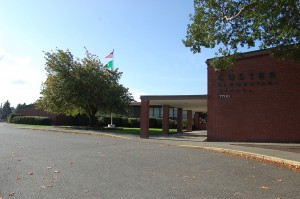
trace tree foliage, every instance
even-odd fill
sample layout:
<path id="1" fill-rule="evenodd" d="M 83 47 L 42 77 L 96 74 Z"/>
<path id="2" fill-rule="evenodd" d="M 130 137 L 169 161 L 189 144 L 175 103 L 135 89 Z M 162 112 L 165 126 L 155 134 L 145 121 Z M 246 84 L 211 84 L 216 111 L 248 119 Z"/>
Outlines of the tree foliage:
<path id="1" fill-rule="evenodd" d="M 10 102 L 7 100 L 4 104 L 2 110 L 2 119 L 7 119 L 8 115 L 12 113 L 12 110 L 10 106 Z"/>
<path id="2" fill-rule="evenodd" d="M 190 16 L 192 23 L 188 25 L 186 39 L 183 41 L 186 47 L 190 48 L 193 53 L 200 53 L 202 47 L 207 48 L 211 48 L 220 47 L 218 52 L 216 52 L 216 56 L 222 56 L 222 58 L 212 59 L 211 65 L 216 69 L 227 69 L 231 67 L 235 58 L 239 53 L 238 49 L 241 47 L 253 47 L 259 42 L 259 49 L 264 49 L 271 48 L 270 54 L 283 59 L 290 59 L 300 61 L 300 0 L 237 0 L 233 1 L 225 0 L 194 0 L 194 14 Z"/>
<path id="3" fill-rule="evenodd" d="M 110 70 L 106 69 L 96 55 L 93 55 L 86 51 L 86 56 L 82 59 L 77 58 L 75 59 L 69 50 L 65 51 L 58 49 L 54 52 L 45 52 L 47 77 L 46 81 L 43 83 L 41 92 L 42 96 L 38 101 L 38 107 L 42 108 L 47 111 L 58 114 L 74 115 L 81 114 L 87 114 L 90 120 L 90 125 L 95 125 L 96 113 L 101 112 L 112 111 L 112 102 L 118 103 L 119 109 L 123 108 L 132 101 L 132 97 L 127 88 L 120 84 L 119 83 L 122 73 L 117 70 L 119 69 Z M 117 112 L 119 110 L 115 109 L 113 111 Z"/>

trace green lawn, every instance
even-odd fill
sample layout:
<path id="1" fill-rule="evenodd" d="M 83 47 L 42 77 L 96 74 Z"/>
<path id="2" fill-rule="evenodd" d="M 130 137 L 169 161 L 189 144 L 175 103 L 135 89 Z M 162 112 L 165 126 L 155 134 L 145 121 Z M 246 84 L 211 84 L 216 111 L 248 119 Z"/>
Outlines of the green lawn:
<path id="1" fill-rule="evenodd" d="M 132 128 L 122 127 L 122 129 L 106 130 L 101 130 L 101 132 L 105 132 L 109 133 L 110 132 L 114 133 L 127 134 L 136 135 L 140 135 L 140 128 Z M 150 136 L 161 135 L 162 135 L 162 129 L 160 128 L 150 128 L 149 130 Z M 169 130 L 171 134 L 173 134 L 177 132 L 177 129 L 171 129 Z"/>
<path id="2" fill-rule="evenodd" d="M 55 126 L 37 125 L 18 124 L 15 125 L 20 126 L 27 128 L 44 129 L 52 129 L 59 128 L 64 129 L 62 128 L 70 129 L 93 130 L 101 132 L 110 133 L 123 134 L 136 135 L 140 135 L 140 128 L 134 128 L 124 127 L 120 127 L 120 129 L 109 130 L 107 129 L 99 129 L 90 127 L 82 126 Z M 162 135 L 162 129 L 160 128 L 150 128 L 149 131 L 150 136 L 153 136 Z M 170 134 L 173 134 L 177 132 L 177 129 L 169 129 Z"/>

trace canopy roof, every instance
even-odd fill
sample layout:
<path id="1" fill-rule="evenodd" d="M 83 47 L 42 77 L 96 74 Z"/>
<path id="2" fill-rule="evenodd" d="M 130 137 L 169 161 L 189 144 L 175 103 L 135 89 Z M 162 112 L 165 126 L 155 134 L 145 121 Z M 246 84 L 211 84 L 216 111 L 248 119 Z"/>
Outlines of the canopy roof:
<path id="1" fill-rule="evenodd" d="M 139 97 L 142 101 L 144 100 L 148 100 L 150 101 L 150 105 L 168 105 L 172 107 L 181 108 L 184 110 L 191 110 L 195 112 L 207 112 L 207 95 L 147 95 L 143 95 Z"/>

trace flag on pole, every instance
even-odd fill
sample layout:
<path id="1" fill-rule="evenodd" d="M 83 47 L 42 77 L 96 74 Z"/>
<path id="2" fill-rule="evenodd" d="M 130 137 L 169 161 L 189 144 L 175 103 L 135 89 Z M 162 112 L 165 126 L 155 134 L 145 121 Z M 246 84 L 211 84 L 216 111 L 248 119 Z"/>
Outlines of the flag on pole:
<path id="1" fill-rule="evenodd" d="M 110 69 L 114 68 L 113 67 L 113 60 L 109 61 L 105 66 L 105 68 Z"/>
<path id="2" fill-rule="evenodd" d="M 105 57 L 106 58 L 113 58 L 114 52 L 113 50 L 110 54 Z"/>

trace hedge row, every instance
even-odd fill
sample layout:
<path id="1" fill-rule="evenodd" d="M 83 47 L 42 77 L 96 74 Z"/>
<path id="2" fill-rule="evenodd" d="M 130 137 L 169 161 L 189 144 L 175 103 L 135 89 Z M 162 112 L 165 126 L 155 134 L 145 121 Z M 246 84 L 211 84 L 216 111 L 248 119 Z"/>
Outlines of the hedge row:
<path id="1" fill-rule="evenodd" d="M 23 124 L 40 125 L 49 125 L 51 124 L 51 120 L 47 117 L 31 116 L 15 116 L 11 119 L 11 123 L 19 124 Z"/>
<path id="2" fill-rule="evenodd" d="M 139 128 L 140 126 L 140 118 L 133 118 L 117 117 L 113 117 L 113 124 L 114 124 L 119 127 L 134 127 Z M 162 118 L 149 118 L 149 127 L 152 128 L 162 128 Z M 102 126 L 106 126 L 111 123 L 111 118 L 109 117 L 100 117 L 98 118 L 99 122 L 99 125 Z M 177 124 L 176 120 L 169 120 L 169 128 L 177 128 Z M 184 124 L 183 127 L 185 126 Z"/>
<path id="3" fill-rule="evenodd" d="M 140 127 L 140 118 L 133 118 L 117 117 L 113 117 L 113 124 L 114 124 L 119 127 L 136 127 L 136 128 Z M 109 117 L 99 117 L 98 119 L 100 127 L 101 126 L 106 126 L 111 123 L 111 118 Z"/>
<path id="4" fill-rule="evenodd" d="M 10 123 L 21 124 L 42 125 L 51 125 L 51 119 L 47 117 L 31 116 L 21 116 L 17 114 L 10 114 L 8 118 L 8 122 Z M 140 118 L 135 118 L 117 117 L 113 117 L 113 124 L 114 124 L 118 127 L 128 127 L 139 128 L 140 126 Z M 162 118 L 149 118 L 149 127 L 152 128 L 162 128 Z M 109 117 L 99 117 L 98 120 L 98 125 L 101 126 L 106 126 L 111 123 L 111 118 Z M 177 129 L 177 121 L 175 120 L 169 120 L 169 128 Z M 183 128 L 186 128 L 186 121 L 183 121 Z"/>
<path id="5" fill-rule="evenodd" d="M 17 116 L 21 116 L 18 114 L 11 113 L 11 115 L 10 113 L 7 119 L 7 122 L 10 123 L 12 123 L 13 118 Z"/>

